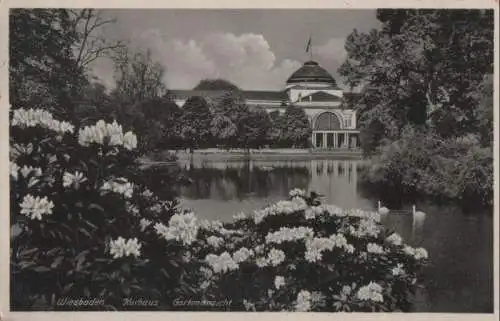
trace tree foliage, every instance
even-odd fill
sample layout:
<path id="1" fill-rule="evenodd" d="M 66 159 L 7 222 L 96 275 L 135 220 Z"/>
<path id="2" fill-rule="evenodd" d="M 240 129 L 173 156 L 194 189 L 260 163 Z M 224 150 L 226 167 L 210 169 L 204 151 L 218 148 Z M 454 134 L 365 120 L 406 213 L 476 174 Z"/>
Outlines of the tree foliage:
<path id="1" fill-rule="evenodd" d="M 210 142 L 212 115 L 208 106 L 208 105 L 203 97 L 195 96 L 188 99 L 182 108 L 181 125 L 181 136 L 184 141 L 191 149 L 206 146 L 207 142 Z"/>
<path id="2" fill-rule="evenodd" d="M 385 136 L 394 139 L 398 138 L 405 124 L 425 125 L 426 123 L 442 136 L 449 137 L 477 131 L 477 121 L 474 110 L 478 104 L 477 95 L 485 74 L 492 73 L 493 63 L 493 10 L 378 10 L 377 15 L 383 26 L 379 29 L 374 29 L 367 33 L 361 33 L 355 30 L 348 36 L 345 47 L 348 55 L 346 60 L 339 70 L 350 86 L 363 85 L 359 122 L 362 129 L 376 119 L 383 125 Z"/>

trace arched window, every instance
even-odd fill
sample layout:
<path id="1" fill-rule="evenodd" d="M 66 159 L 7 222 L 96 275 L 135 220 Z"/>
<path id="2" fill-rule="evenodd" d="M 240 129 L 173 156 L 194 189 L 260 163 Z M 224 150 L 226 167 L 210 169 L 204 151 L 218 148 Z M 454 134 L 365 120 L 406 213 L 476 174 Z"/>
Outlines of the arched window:
<path id="1" fill-rule="evenodd" d="M 325 112 L 321 114 L 316 118 L 314 129 L 317 130 L 322 130 L 326 131 L 335 130 L 341 129 L 341 123 L 339 119 L 334 113 L 329 112 Z"/>

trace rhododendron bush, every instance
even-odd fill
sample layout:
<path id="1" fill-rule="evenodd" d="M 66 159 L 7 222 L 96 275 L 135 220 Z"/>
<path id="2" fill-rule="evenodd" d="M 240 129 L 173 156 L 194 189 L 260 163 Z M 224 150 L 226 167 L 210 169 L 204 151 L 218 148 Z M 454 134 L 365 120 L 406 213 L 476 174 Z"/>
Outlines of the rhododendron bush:
<path id="1" fill-rule="evenodd" d="M 65 309 L 56 304 L 58 297 L 84 297 L 104 299 L 105 304 L 92 309 L 139 309 L 122 306 L 122 299 L 128 297 L 142 298 L 158 304 L 148 308 L 169 310 L 180 309 L 251 311 L 405 311 L 410 308 L 409 297 L 418 285 L 420 272 L 427 260 L 427 252 L 404 244 L 401 237 L 384 229 L 377 213 L 341 209 L 332 205 L 323 205 L 300 190 L 290 191 L 290 198 L 249 214 L 239 213 L 231 223 L 201 220 L 193 213 L 179 208 L 175 199 L 164 200 L 156 189 L 170 186 L 149 186 L 134 163 L 138 139 L 132 131 L 126 131 L 118 124 L 101 121 L 78 128 L 41 110 L 13 109 L 11 117 L 10 155 L 12 248 L 11 263 L 12 306 L 14 310 Z M 175 306 L 174 301 L 179 300 L 231 300 L 231 306 Z"/>

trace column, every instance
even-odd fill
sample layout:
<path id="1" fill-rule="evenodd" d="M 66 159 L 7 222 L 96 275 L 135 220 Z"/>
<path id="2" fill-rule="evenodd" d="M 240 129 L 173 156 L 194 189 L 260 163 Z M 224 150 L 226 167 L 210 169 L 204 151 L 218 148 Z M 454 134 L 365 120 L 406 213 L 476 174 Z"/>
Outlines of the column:
<path id="1" fill-rule="evenodd" d="M 335 131 L 333 134 L 333 147 L 336 148 L 337 146 L 337 134 Z"/>
<path id="2" fill-rule="evenodd" d="M 327 148 L 327 133 L 325 132 L 323 132 L 323 148 Z"/>
<path id="3" fill-rule="evenodd" d="M 312 135 L 312 136 L 311 140 L 313 148 L 316 148 L 316 134 L 313 130 Z"/>
<path id="4" fill-rule="evenodd" d="M 344 147 L 347 147 L 348 149 L 349 145 L 349 134 L 350 133 L 346 132 L 344 134 Z"/>

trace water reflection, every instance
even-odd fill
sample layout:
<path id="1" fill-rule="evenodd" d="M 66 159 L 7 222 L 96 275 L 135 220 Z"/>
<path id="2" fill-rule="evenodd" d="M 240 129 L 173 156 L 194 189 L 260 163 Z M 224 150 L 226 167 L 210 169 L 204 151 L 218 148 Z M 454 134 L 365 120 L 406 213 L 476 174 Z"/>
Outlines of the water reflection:
<path id="1" fill-rule="evenodd" d="M 407 242 L 414 246 L 423 246 L 428 250 L 432 264 L 425 271 L 425 290 L 414 305 L 416 311 L 425 312 L 463 312 L 492 313 L 493 281 L 493 220 L 491 215 L 464 215 L 458 207 L 450 206 L 442 206 L 411 200 L 404 202 L 395 194 L 379 191 L 375 194 L 365 190 L 357 182 L 362 163 L 358 161 L 329 160 L 285 161 L 250 161 L 231 162 L 189 162 L 179 164 L 193 183 L 179 189 L 185 207 L 191 208 L 201 216 L 210 219 L 228 220 L 239 211 L 249 212 L 287 197 L 289 190 L 296 187 L 316 191 L 324 196 L 324 202 L 334 204 L 346 208 L 376 209 L 379 198 L 391 211 L 383 220 L 384 226 L 402 235 Z M 412 215 L 412 203 L 416 203 L 417 209 L 427 213 L 424 221 L 414 222 Z"/>

